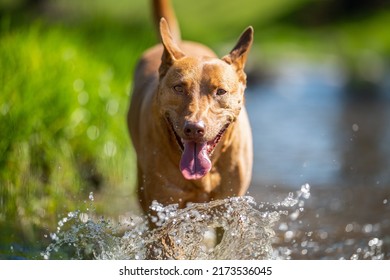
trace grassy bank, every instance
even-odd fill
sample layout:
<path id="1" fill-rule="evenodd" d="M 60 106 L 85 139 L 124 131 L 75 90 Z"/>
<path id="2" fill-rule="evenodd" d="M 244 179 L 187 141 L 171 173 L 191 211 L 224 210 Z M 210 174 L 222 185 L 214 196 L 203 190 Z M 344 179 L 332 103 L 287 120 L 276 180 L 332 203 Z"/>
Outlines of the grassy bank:
<path id="1" fill-rule="evenodd" d="M 36 229 L 54 229 L 58 216 L 75 209 L 87 198 L 90 192 L 94 192 L 97 199 L 96 205 L 98 209 L 105 212 L 115 211 L 115 204 L 105 208 L 107 197 L 100 198 L 101 193 L 108 192 L 108 197 L 129 197 L 133 194 L 134 180 L 134 157 L 127 131 L 125 117 L 128 106 L 131 83 L 131 75 L 136 59 L 145 46 L 154 41 L 144 31 L 141 36 L 142 27 L 130 34 L 138 34 L 138 39 L 129 43 L 127 28 L 103 23 L 86 23 L 82 26 L 65 26 L 48 24 L 39 20 L 27 23 L 14 22 L 12 16 L 2 20 L 0 51 L 1 78 L 0 111 L 0 129 L 1 133 L 0 150 L 0 182 L 1 186 L 0 215 L 0 226 L 7 234 L 2 230 L 1 243 L 9 243 L 16 240 L 31 241 L 36 240 L 42 232 Z"/>

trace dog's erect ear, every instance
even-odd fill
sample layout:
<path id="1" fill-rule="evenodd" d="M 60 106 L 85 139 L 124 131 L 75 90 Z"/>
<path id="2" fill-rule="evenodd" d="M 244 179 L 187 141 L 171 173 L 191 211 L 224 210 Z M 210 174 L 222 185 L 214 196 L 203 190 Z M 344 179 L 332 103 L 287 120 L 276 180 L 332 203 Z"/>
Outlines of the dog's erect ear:
<path id="1" fill-rule="evenodd" d="M 229 64 L 235 66 L 236 70 L 241 72 L 244 68 L 247 57 L 253 41 L 253 35 L 254 31 L 252 27 L 250 26 L 242 33 L 237 43 L 230 53 L 222 58 L 222 60 L 223 60 Z"/>
<path id="2" fill-rule="evenodd" d="M 160 76 L 163 76 L 172 65 L 173 65 L 174 61 L 178 60 L 184 57 L 185 55 L 180 49 L 174 40 L 170 31 L 169 28 L 167 21 L 163 18 L 161 18 L 160 23 L 160 30 L 161 40 L 164 47 L 163 55 L 162 55 L 160 68 L 159 69 Z"/>

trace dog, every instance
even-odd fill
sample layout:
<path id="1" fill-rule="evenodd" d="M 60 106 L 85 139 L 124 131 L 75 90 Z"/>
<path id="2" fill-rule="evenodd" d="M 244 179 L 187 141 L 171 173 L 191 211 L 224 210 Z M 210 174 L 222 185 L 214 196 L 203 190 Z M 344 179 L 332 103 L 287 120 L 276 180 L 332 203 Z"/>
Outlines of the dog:
<path id="1" fill-rule="evenodd" d="M 154 15 L 161 38 L 161 43 L 145 51 L 138 63 L 135 70 L 130 106 L 127 118 L 130 135 L 137 157 L 137 170 L 138 198 L 143 211 L 150 216 L 154 212 L 149 208 L 154 200 L 164 205 L 177 204 L 183 209 L 189 202 L 198 203 L 231 197 L 244 195 L 249 187 L 251 178 L 253 158 L 252 135 L 250 125 L 244 103 L 244 91 L 246 87 L 246 76 L 244 69 L 247 57 L 253 41 L 253 28 L 249 27 L 242 33 L 232 51 L 220 59 L 207 47 L 198 43 L 180 40 L 180 32 L 174 12 L 168 0 L 153 0 Z"/>

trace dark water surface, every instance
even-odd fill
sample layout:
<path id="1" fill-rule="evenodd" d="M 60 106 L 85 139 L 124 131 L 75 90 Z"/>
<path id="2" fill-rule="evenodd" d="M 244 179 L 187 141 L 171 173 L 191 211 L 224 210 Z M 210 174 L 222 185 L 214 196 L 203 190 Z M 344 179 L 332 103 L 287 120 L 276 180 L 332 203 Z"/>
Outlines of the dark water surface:
<path id="1" fill-rule="evenodd" d="M 276 227 L 278 238 L 274 245 L 283 257 L 299 259 L 378 258 L 390 258 L 390 90 L 387 81 L 383 81 L 380 86 L 352 87 L 346 85 L 346 78 L 336 69 L 296 64 L 281 69 L 276 79 L 248 88 L 246 102 L 254 134 L 254 174 L 250 193 L 258 201 L 277 201 L 307 182 L 311 188 L 311 195 L 299 217 L 289 216 Z"/>

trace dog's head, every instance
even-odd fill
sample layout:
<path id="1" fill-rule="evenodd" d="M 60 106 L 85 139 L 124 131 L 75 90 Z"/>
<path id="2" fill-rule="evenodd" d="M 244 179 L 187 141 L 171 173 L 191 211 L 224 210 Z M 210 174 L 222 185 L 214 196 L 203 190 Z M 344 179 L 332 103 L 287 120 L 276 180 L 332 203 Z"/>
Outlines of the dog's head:
<path id="1" fill-rule="evenodd" d="M 164 50 L 159 70 L 160 78 L 158 98 L 161 116 L 165 119 L 172 134 L 176 140 L 181 154 L 180 170 L 185 178 L 191 180 L 200 179 L 210 171 L 211 167 L 210 157 L 229 126 L 237 119 L 244 102 L 244 92 L 246 85 L 246 77 L 244 70 L 246 59 L 253 40 L 253 28 L 249 27 L 242 34 L 232 51 L 221 59 L 208 57 L 195 57 L 187 56 L 172 39 L 167 22 L 163 18 L 160 23 L 160 30 Z"/>

